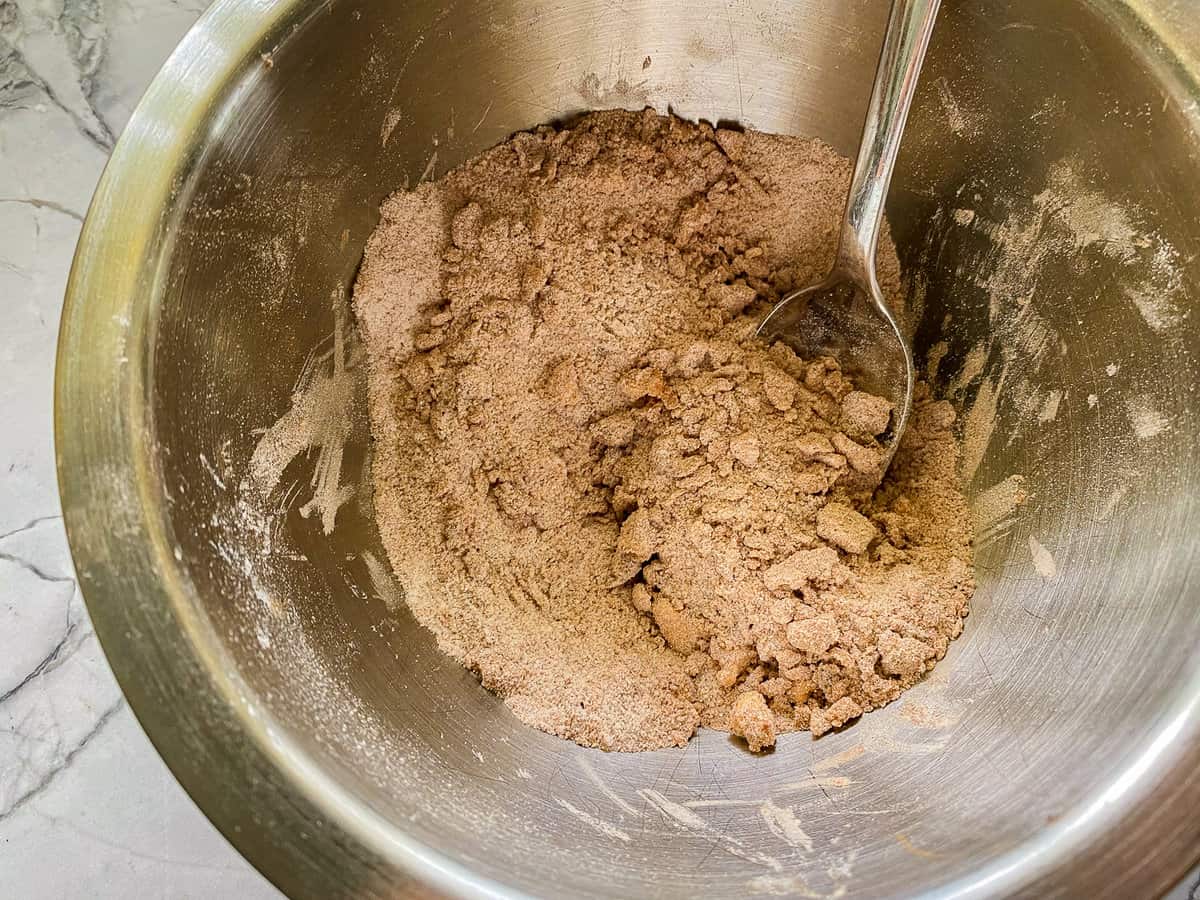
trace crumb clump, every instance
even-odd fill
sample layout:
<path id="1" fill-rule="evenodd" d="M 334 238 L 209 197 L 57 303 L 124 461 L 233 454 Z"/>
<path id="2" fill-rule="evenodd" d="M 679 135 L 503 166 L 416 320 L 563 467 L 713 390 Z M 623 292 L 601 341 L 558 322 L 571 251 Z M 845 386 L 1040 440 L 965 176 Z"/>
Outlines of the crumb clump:
<path id="1" fill-rule="evenodd" d="M 700 725 L 739 733 L 754 751 L 773 745 L 778 734 L 806 729 L 818 736 L 896 698 L 932 667 L 959 633 L 974 588 L 970 524 L 958 480 L 953 408 L 920 387 L 910 429 L 882 485 L 880 437 L 891 423 L 888 402 L 859 390 L 835 359 L 802 360 L 782 345 L 767 347 L 750 338 L 766 305 L 828 270 L 850 163 L 818 141 L 710 128 L 647 112 L 594 112 L 567 128 L 520 133 L 436 181 L 388 198 L 368 247 L 353 299 L 368 351 L 376 513 L 385 545 L 414 615 L 526 723 L 589 746 L 633 751 L 685 744 Z M 900 297 L 896 255 L 886 239 L 879 260 L 881 283 L 894 301 Z"/>
<path id="2" fill-rule="evenodd" d="M 745 739 L 749 748 L 754 753 L 775 746 L 776 739 L 775 718 L 761 693 L 750 691 L 737 695 L 730 714 L 729 727 L 730 732 Z"/>

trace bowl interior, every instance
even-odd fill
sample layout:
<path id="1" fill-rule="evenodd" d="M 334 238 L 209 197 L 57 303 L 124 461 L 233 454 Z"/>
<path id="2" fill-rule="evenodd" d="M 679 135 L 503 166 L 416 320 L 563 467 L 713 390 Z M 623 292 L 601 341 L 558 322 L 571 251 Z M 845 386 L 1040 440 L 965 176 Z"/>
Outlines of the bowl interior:
<path id="1" fill-rule="evenodd" d="M 925 683 L 846 730 L 819 740 L 789 734 L 772 755 L 752 758 L 722 733 L 703 732 L 685 749 L 624 756 L 587 750 L 527 728 L 438 649 L 407 612 L 372 523 L 363 367 L 346 301 L 381 199 L 395 189 L 439 173 L 518 130 L 595 107 L 643 108 L 821 138 L 853 154 L 887 4 L 702 0 L 578 0 L 549 4 L 380 0 L 371 4 L 292 3 L 262 46 L 214 45 L 212 53 L 239 54 L 236 74 L 190 139 L 191 158 L 168 211 L 169 235 L 157 249 L 145 358 L 157 495 L 144 500 L 161 519 L 197 633 L 245 706 L 269 724 L 262 735 L 295 763 L 295 789 L 335 816 L 353 807 L 363 836 L 400 867 L 458 872 L 444 882 L 548 895 L 906 894 L 939 888 L 987 893 L 1065 877 L 1159 885 L 1179 873 L 1196 830 L 1161 836 L 1159 852 L 1086 863 L 1077 846 L 1102 847 L 1165 781 L 1195 732 L 1198 552 L 1197 359 L 1200 323 L 1200 155 L 1195 112 L 1167 52 L 1113 4 L 1024 0 L 945 4 L 889 201 L 889 216 L 919 320 L 915 349 L 925 374 L 963 409 L 964 473 L 977 513 L 979 588 L 965 633 Z M 330 537 L 302 510 L 328 448 L 297 446 L 279 494 L 260 502 L 244 484 L 260 435 L 289 411 L 302 371 L 321 378 L 341 353 L 355 386 L 339 482 L 357 487 Z M 298 872 L 267 871 L 280 884 L 303 893 L 313 888 Z M 360 877 L 383 891 L 394 872 L 376 861 Z M 199 27 L 212 35 L 224 2 Z M 1017 475 L 1030 499 L 1016 507 Z"/>

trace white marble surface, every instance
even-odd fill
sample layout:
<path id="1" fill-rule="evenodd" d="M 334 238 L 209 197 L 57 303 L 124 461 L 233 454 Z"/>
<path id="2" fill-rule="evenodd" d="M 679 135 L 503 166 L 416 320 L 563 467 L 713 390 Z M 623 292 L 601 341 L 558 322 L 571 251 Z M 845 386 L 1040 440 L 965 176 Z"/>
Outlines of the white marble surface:
<path id="1" fill-rule="evenodd" d="M 160 897 L 183 898 L 235 897 L 247 900 L 280 896 L 216 832 L 176 783 L 136 723 L 103 658 L 74 579 L 59 513 L 52 441 L 52 381 L 57 326 L 69 264 L 82 219 L 104 161 L 145 86 L 178 39 L 204 9 L 203 0 L 0 0 L 0 896 L 28 898 Z M 1200 900 L 1196 872 L 1172 894 L 1172 900 Z"/>
<path id="2" fill-rule="evenodd" d="M 281 895 L 240 857 L 193 804 L 158 757 L 123 700 L 95 638 L 74 579 L 59 512 L 52 441 L 52 380 L 58 321 L 68 269 L 84 213 L 111 146 L 158 66 L 206 5 L 198 0 L 0 0 L 0 896 L 16 898 L 276 898 Z"/>

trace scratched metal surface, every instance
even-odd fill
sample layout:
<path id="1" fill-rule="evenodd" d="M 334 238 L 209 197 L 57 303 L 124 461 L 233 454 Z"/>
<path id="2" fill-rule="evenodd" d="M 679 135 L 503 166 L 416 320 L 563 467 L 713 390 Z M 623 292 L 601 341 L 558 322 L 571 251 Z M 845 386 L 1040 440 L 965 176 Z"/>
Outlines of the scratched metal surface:
<path id="1" fill-rule="evenodd" d="M 1023 475 L 1031 500 L 1007 516 L 981 504 L 980 587 L 965 633 L 927 681 L 890 707 L 819 741 L 787 735 L 773 754 L 751 758 L 725 735 L 702 731 L 686 749 L 625 756 L 589 751 L 523 727 L 386 598 L 398 589 L 377 571 L 384 556 L 371 522 L 362 386 L 344 301 L 382 196 L 427 171 L 437 173 L 518 129 L 598 106 L 644 107 L 823 138 L 852 153 L 885 11 L 879 1 L 777 3 L 772 0 L 320 3 L 220 0 L 175 54 L 133 118 L 93 203 L 70 288 L 59 373 L 59 447 L 66 515 L 80 580 L 107 653 L 140 719 L 181 781 L 244 854 L 293 896 L 389 896 L 433 890 L 466 895 L 617 896 L 1150 895 L 1171 886 L 1200 850 L 1200 701 L 1196 396 L 1200 285 L 1200 148 L 1192 3 L 948 2 L 932 47 L 888 209 L 917 310 L 917 356 L 964 411 L 971 495 L 995 500 L 1009 476 Z M 343 480 L 361 487 L 328 540 L 299 512 L 314 460 L 299 459 L 286 475 L 296 488 L 272 508 L 248 507 L 239 488 L 259 431 L 283 415 L 305 361 L 332 348 L 336 323 L 357 387 Z"/>

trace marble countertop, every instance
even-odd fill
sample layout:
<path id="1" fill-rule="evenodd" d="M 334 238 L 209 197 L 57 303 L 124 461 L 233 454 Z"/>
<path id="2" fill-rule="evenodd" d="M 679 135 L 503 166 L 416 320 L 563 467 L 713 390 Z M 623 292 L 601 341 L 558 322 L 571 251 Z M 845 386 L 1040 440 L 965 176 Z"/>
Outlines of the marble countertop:
<path id="1" fill-rule="evenodd" d="M 95 184 L 115 140 L 144 89 L 174 45 L 204 9 L 203 0 L 0 0 L 0 415 L 0 728 L 0 895 L 23 898 L 144 897 L 274 899 L 281 894 L 239 856 L 184 793 L 137 724 L 104 659 L 73 577 L 57 496 L 52 438 L 52 383 L 59 314 L 76 239 Z"/>
<path id="2" fill-rule="evenodd" d="M 0 0 L 0 310 L 0 508 L 0 866 L 5 896 L 28 898 L 139 897 L 204 898 L 223 896 L 251 900 L 281 896 L 220 835 L 180 788 L 137 724 L 104 659 L 73 576 L 56 491 L 52 427 L 52 384 L 58 321 L 70 262 L 85 210 L 106 158 L 140 95 L 174 45 L 205 8 L 203 0 Z M 1171 894 L 1170 900 L 1200 900 L 1197 871 Z"/>

